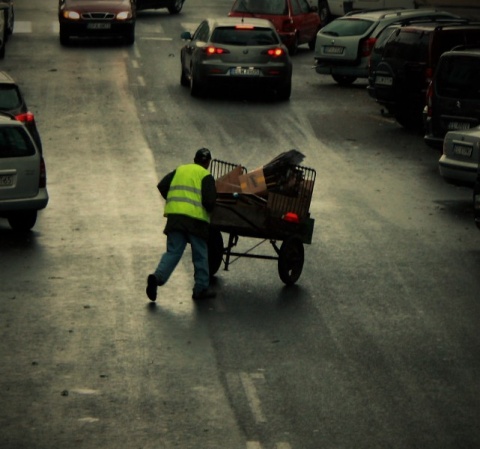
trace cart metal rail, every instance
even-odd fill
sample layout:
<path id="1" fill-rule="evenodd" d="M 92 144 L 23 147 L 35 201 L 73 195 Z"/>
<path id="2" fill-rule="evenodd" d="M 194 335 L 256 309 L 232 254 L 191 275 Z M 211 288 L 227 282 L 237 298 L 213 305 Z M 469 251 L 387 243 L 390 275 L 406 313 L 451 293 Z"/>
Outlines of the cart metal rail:
<path id="1" fill-rule="evenodd" d="M 209 243 L 209 258 L 210 276 L 215 275 L 223 263 L 225 272 L 229 269 L 230 265 L 240 258 L 252 258 L 278 261 L 278 273 L 281 280 L 287 285 L 292 285 L 298 280 L 302 272 L 304 263 L 304 244 L 310 244 L 312 240 L 314 221 L 309 211 L 316 175 L 315 170 L 298 165 L 293 165 L 288 168 L 287 176 L 282 184 L 270 185 L 267 191 L 260 194 L 242 193 L 238 183 L 230 185 L 232 191 L 218 193 L 216 207 L 211 218 L 211 229 Z M 229 174 L 234 170 L 242 174 L 247 174 L 246 168 L 235 164 L 214 159 L 211 163 L 210 170 L 216 181 L 227 179 Z M 262 240 L 244 252 L 236 251 L 240 236 Z M 259 253 L 258 247 L 268 241 L 274 249 L 274 255 Z M 228 244 L 224 245 L 222 233 L 228 234 Z"/>

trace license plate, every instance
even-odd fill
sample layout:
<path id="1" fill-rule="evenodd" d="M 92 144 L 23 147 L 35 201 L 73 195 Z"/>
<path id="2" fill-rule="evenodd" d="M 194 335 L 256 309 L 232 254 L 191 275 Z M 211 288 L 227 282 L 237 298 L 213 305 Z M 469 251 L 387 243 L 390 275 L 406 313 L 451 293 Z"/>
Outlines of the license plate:
<path id="1" fill-rule="evenodd" d="M 345 47 L 337 46 L 325 46 L 324 49 L 324 53 L 327 54 L 334 54 L 336 55 L 343 54 Z"/>
<path id="2" fill-rule="evenodd" d="M 467 122 L 449 122 L 448 125 L 448 129 L 451 130 L 465 130 L 470 129 L 470 124 Z"/>
<path id="3" fill-rule="evenodd" d="M 0 187 L 12 186 L 13 184 L 14 175 L 0 175 Z"/>
<path id="4" fill-rule="evenodd" d="M 375 79 L 375 84 L 377 85 L 392 86 L 393 84 L 393 79 L 392 77 L 382 76 L 377 76 Z"/>
<path id="5" fill-rule="evenodd" d="M 100 30 L 104 30 L 112 28 L 110 23 L 88 23 L 87 26 L 88 29 Z"/>
<path id="6" fill-rule="evenodd" d="M 453 147 L 453 152 L 454 154 L 463 156 L 467 157 L 471 157 L 472 153 L 472 147 L 470 146 L 462 145 L 458 144 L 454 144 Z"/>
<path id="7" fill-rule="evenodd" d="M 259 69 L 251 68 L 235 67 L 230 70 L 230 74 L 234 76 L 258 76 L 260 75 L 260 71 Z"/>

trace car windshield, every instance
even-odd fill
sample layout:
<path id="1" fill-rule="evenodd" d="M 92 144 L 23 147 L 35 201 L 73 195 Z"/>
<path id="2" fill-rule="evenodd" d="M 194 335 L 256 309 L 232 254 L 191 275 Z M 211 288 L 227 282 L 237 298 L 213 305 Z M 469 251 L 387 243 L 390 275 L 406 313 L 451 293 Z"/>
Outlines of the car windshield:
<path id="1" fill-rule="evenodd" d="M 0 128 L 0 158 L 22 157 L 34 155 L 35 153 L 35 149 L 31 141 L 28 137 L 25 130 L 18 126 L 4 126 Z"/>
<path id="2" fill-rule="evenodd" d="M 284 15 L 288 14 L 288 6 L 286 0 L 238 0 L 234 6 L 233 9 L 234 12 L 240 12 L 260 14 L 277 15 Z"/>
<path id="3" fill-rule="evenodd" d="M 371 27 L 374 22 L 370 20 L 350 18 L 348 19 L 338 19 L 331 22 L 327 25 L 321 29 L 321 33 L 330 35 L 335 36 L 353 36 L 362 35 Z"/>
<path id="4" fill-rule="evenodd" d="M 8 110 L 18 108 L 21 104 L 21 100 L 18 92 L 14 85 L 0 85 L 0 110 Z"/>
<path id="5" fill-rule="evenodd" d="M 225 27 L 220 27 L 215 29 L 212 34 L 211 43 L 244 46 L 248 45 L 252 46 L 259 45 L 275 45 L 279 43 L 279 41 L 274 31 L 269 28 L 247 28 Z"/>
<path id="6" fill-rule="evenodd" d="M 436 85 L 437 91 L 440 96 L 462 99 L 480 100 L 480 78 L 478 75 L 480 72 L 480 58 L 475 58 L 466 56 L 446 57 L 442 62 L 436 77 Z"/>

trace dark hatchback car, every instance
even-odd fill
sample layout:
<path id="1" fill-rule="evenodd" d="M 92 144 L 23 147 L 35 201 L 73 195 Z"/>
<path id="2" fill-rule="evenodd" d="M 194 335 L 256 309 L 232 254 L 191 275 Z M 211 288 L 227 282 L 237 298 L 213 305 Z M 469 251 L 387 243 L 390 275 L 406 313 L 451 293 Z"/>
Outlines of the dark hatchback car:
<path id="1" fill-rule="evenodd" d="M 233 5 L 229 14 L 230 17 L 260 18 L 268 20 L 272 22 L 281 38 L 291 54 L 296 54 L 299 45 L 307 44 L 312 51 L 315 47 L 316 35 L 321 26 L 321 23 L 317 7 L 310 4 L 308 0 L 236 0 Z"/>
<path id="2" fill-rule="evenodd" d="M 136 0 L 136 7 L 137 11 L 141 11 L 151 9 L 162 9 L 167 8 L 170 14 L 178 14 L 182 10 L 185 0 Z"/>
<path id="3" fill-rule="evenodd" d="M 68 45 L 71 37 L 91 38 L 118 37 L 122 38 L 127 45 L 133 45 L 135 38 L 136 10 L 134 0 L 59 0 L 58 9 L 59 31 L 61 45 Z"/>
<path id="4" fill-rule="evenodd" d="M 22 92 L 20 88 L 10 75 L 0 70 L 0 112 L 1 112 L 21 122 L 23 122 L 33 138 L 40 152 L 42 151 L 42 146 L 34 115 L 28 108 Z"/>
<path id="5" fill-rule="evenodd" d="M 202 21 L 192 36 L 190 32 L 183 32 L 181 36 L 186 42 L 181 51 L 181 85 L 190 87 L 191 96 L 201 96 L 210 88 L 218 88 L 222 85 L 229 87 L 259 87 L 274 91 L 280 100 L 288 100 L 291 94 L 292 72 L 292 63 L 287 48 L 282 42 L 272 23 L 268 20 L 251 18 L 247 19 L 228 17 L 216 19 L 206 19 Z"/>
<path id="6" fill-rule="evenodd" d="M 423 119 L 422 114 L 426 100 L 426 91 L 441 55 L 445 52 L 459 45 L 480 45 L 480 24 L 470 24 L 465 20 L 453 20 L 437 19 L 427 22 L 412 23 L 401 26 L 394 30 L 385 45 L 382 57 L 369 77 L 368 92 L 396 118 L 397 122 L 408 129 L 423 131 Z"/>
<path id="7" fill-rule="evenodd" d="M 424 140 L 431 147 L 441 149 L 446 133 L 453 130 L 464 130 L 477 127 L 480 123 L 480 48 L 456 49 L 444 53 L 441 57 L 434 76 L 427 90 L 426 99 L 427 104 L 424 110 L 424 120 L 426 132 Z"/>

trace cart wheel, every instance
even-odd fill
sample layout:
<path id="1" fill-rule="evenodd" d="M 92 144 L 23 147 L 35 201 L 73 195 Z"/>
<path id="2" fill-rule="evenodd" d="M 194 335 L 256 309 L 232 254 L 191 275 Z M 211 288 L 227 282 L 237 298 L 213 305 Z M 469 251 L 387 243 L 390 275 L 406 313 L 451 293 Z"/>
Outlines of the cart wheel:
<path id="1" fill-rule="evenodd" d="M 293 285 L 299 278 L 302 272 L 304 261 L 304 249 L 302 241 L 297 238 L 292 238 L 284 241 L 282 244 L 279 252 L 278 267 L 278 272 L 281 280 L 287 285 Z"/>
<path id="2" fill-rule="evenodd" d="M 214 276 L 220 268 L 222 262 L 224 249 L 223 239 L 222 235 L 220 231 L 214 229 L 210 229 L 210 233 L 208 242 L 209 264 L 209 271 L 210 277 Z"/>

